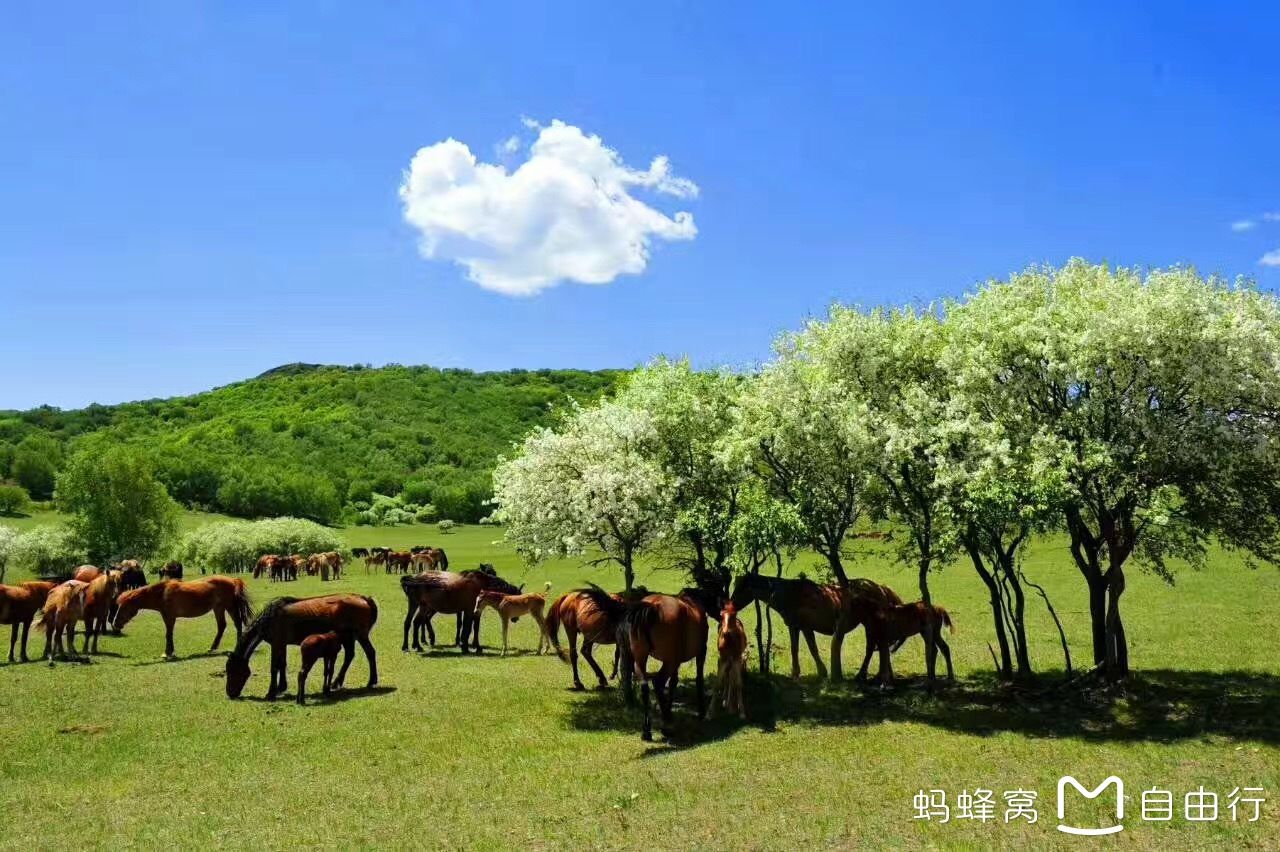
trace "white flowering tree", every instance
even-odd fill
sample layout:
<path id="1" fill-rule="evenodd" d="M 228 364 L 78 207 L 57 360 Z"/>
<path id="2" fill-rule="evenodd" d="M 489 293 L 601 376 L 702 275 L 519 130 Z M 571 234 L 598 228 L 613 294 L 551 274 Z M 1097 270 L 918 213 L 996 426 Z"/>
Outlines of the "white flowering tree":
<path id="1" fill-rule="evenodd" d="M 956 334 L 971 340 L 963 383 L 982 399 L 991 416 L 1024 426 L 1044 472 L 1064 483 L 1063 517 L 1073 558 L 1088 587 L 1095 663 L 1112 679 L 1129 672 L 1128 647 L 1120 608 L 1130 556 L 1172 583 L 1174 559 L 1203 564 L 1209 538 L 1274 561 L 1280 536 L 1280 448 L 1275 417 L 1280 410 L 1280 306 L 1245 283 L 1233 285 L 1179 268 L 1148 273 L 1072 261 L 1062 268 L 1034 268 L 986 287 L 950 316 Z"/>
<path id="2" fill-rule="evenodd" d="M 850 397 L 846 387 L 831 373 L 827 364 L 813 357 L 806 332 L 782 336 L 776 345 L 777 358 L 746 386 L 740 406 L 741 415 L 736 430 L 736 444 L 753 455 L 772 495 L 792 505 L 803 527 L 808 544 L 826 559 L 832 576 L 841 583 L 848 582 L 843 560 L 846 537 L 862 514 L 870 476 L 871 425 L 866 407 Z"/>
<path id="3" fill-rule="evenodd" d="M 635 373 L 615 398 L 616 403 L 645 413 L 654 431 L 654 440 L 647 444 L 672 487 L 672 522 L 675 541 L 683 544 L 688 557 L 685 561 L 696 584 L 714 584 L 727 592 L 731 574 L 730 558 L 732 547 L 730 528 L 738 512 L 741 492 L 750 474 L 748 460 L 727 450 L 725 440 L 733 425 L 743 379 L 727 371 L 695 371 L 687 360 L 659 359 Z"/>
<path id="4" fill-rule="evenodd" d="M 19 534 L 15 529 L 7 526 L 0 526 L 0 583 L 3 583 L 8 563 L 10 559 Z"/>
<path id="5" fill-rule="evenodd" d="M 657 460 L 657 432 L 652 417 L 645 411 L 612 401 L 603 401 L 591 407 L 574 409 L 556 429 L 542 428 L 527 436 L 514 457 L 500 463 L 494 473 L 494 519 L 505 526 L 505 538 L 530 562 L 557 556 L 593 555 L 592 562 L 613 562 L 622 568 L 626 590 L 633 588 L 636 557 L 665 537 L 671 529 L 675 483 Z"/>

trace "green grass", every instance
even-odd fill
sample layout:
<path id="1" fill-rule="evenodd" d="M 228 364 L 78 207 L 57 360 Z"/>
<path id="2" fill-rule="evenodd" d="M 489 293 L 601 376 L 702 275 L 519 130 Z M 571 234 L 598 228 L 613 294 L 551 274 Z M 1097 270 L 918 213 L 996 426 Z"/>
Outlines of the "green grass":
<path id="1" fill-rule="evenodd" d="M 382 608 L 375 638 L 384 689 L 370 695 L 351 689 L 332 701 L 264 703 L 266 654 L 257 654 L 245 701 L 225 699 L 220 655 L 210 656 L 211 618 L 178 623 L 178 662 L 162 663 L 163 633 L 158 616 L 144 612 L 90 664 L 0 666 L 0 732 L 6 745 L 0 771 L 0 847 L 87 845 L 282 847 L 743 847 L 1073 847 L 1082 843 L 1055 831 L 1055 783 L 1062 773 L 1096 783 L 1114 772 L 1134 794 L 1155 785 L 1181 793 L 1201 785 L 1224 794 L 1239 785 L 1280 791 L 1280 682 L 1273 614 L 1280 602 L 1280 571 L 1250 570 L 1229 554 L 1217 554 L 1207 572 L 1185 572 L 1174 589 L 1135 571 L 1126 600 L 1132 659 L 1139 673 L 1124 695 L 1084 697 L 1062 691 L 1016 699 L 990 681 L 989 614 L 973 570 L 957 563 L 934 578 L 934 597 L 953 612 L 959 629 L 952 642 L 960 682 L 932 700 L 921 689 L 922 650 L 914 640 L 894 660 L 903 682 L 892 696 L 818 683 L 806 658 L 804 681 L 749 679 L 750 720 L 697 722 L 690 711 L 693 666 L 685 667 L 674 742 L 641 743 L 638 713 L 622 708 L 615 693 L 570 693 L 568 667 L 553 656 L 534 657 L 535 628 L 524 620 L 512 628 L 516 657 L 401 654 L 403 603 L 395 578 L 353 570 L 337 587 L 373 594 Z M 549 579 L 555 594 L 591 578 L 616 587 L 616 574 L 566 561 L 526 569 L 491 528 L 467 527 L 450 536 L 418 527 L 346 530 L 350 545 L 442 543 L 456 568 L 492 561 L 506 578 L 536 588 Z M 1034 825 L 913 822 L 912 794 L 928 787 L 1038 790 L 1040 821 Z M 1107 845 L 1173 849 L 1219 844 L 1275 848 L 1280 804 L 1267 802 L 1260 823 L 1144 825 L 1131 801 L 1126 830 Z M 1027 572 L 1045 584 L 1064 618 L 1077 662 L 1088 657 L 1083 588 L 1059 541 L 1044 541 L 1031 552 Z M 1032 604 L 1033 658 L 1044 671 L 1062 667 L 1056 636 L 1038 601 Z M 911 574 L 875 551 L 860 555 L 856 573 L 888 582 L 909 598 L 915 594 Z M 249 580 L 259 605 L 279 593 L 312 594 L 337 588 L 308 578 L 285 587 Z M 642 570 L 640 582 L 670 591 L 681 584 L 675 574 Z M 845 643 L 846 671 L 860 663 L 860 635 Z M 362 686 L 368 672 L 362 656 L 352 667 L 348 685 Z M 482 635 L 488 648 L 500 639 L 496 622 L 487 614 Z M 793 568 L 812 568 L 813 557 L 802 557 Z"/>

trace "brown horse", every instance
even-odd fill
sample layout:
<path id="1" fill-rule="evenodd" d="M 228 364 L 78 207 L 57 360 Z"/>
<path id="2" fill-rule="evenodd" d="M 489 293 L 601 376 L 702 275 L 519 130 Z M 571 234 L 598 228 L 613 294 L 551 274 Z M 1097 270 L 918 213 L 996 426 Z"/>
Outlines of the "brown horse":
<path id="1" fill-rule="evenodd" d="M 95 579 L 104 573 L 101 569 L 93 565 L 86 564 L 77 567 L 73 572 L 72 579 L 87 583 L 91 583 Z"/>
<path id="2" fill-rule="evenodd" d="M 406 596 L 407 603 L 402 650 L 407 652 L 409 645 L 409 631 L 416 614 L 426 616 L 426 626 L 434 644 L 434 632 L 430 630 L 429 616 L 439 613 L 461 613 L 462 627 L 457 639 L 463 653 L 468 653 L 468 639 L 473 636 L 475 652 L 480 653 L 479 625 L 480 621 L 476 614 L 476 600 L 482 591 L 497 591 L 509 594 L 520 594 L 521 590 L 482 567 L 480 570 L 469 570 L 458 573 L 448 572 L 430 572 L 401 578 L 401 586 Z M 414 630 L 413 649 L 423 651 L 418 630 Z"/>
<path id="3" fill-rule="evenodd" d="M 573 689 L 580 690 L 585 688 L 580 679 L 578 667 L 578 637 L 582 636 L 582 654 L 599 680 L 599 689 L 607 688 L 609 682 L 591 654 L 595 644 L 616 645 L 618 624 L 625 610 L 601 607 L 596 604 L 588 589 L 578 589 L 566 593 L 553 602 L 547 614 L 546 623 L 547 636 L 561 659 L 571 663 L 573 674 Z M 569 647 L 567 656 L 559 641 L 559 628 L 563 623 Z M 618 657 L 615 649 L 612 678 L 617 675 Z M 619 605 L 624 604 L 621 595 L 608 595 Z"/>
<path id="4" fill-rule="evenodd" d="M 869 580 L 854 579 L 844 586 L 837 584 L 820 585 L 808 579 L 787 579 L 747 573 L 739 578 L 733 589 L 732 600 L 738 612 L 754 600 L 760 600 L 781 616 L 790 633 L 793 678 L 799 678 L 799 636 L 803 634 L 821 678 L 828 678 L 828 673 L 817 647 L 814 632 L 832 636 L 830 677 L 833 681 L 842 679 L 842 645 L 845 635 L 859 626 L 879 604 L 901 604 L 901 600 L 893 590 Z"/>
<path id="5" fill-rule="evenodd" d="M 947 610 L 939 606 L 928 606 L 922 600 L 913 603 L 882 607 L 867 620 L 868 644 L 867 651 L 857 677 L 861 680 L 866 678 L 874 644 L 882 647 L 890 643 L 900 644 L 912 636 L 920 633 L 925 643 L 928 686 L 930 693 L 935 689 L 936 655 L 941 649 L 947 668 L 948 680 L 955 681 L 949 646 L 942 636 L 944 625 L 954 634 L 954 625 Z M 893 675 L 888 655 L 882 653 L 880 671 L 878 677 L 882 687 L 892 687 Z"/>
<path id="6" fill-rule="evenodd" d="M 746 716 L 743 688 L 743 682 L 748 641 L 746 630 L 737 615 L 734 605 L 730 602 L 721 610 L 719 631 L 717 639 L 718 661 L 717 683 L 724 709 L 736 713 L 741 719 Z"/>
<path id="7" fill-rule="evenodd" d="M 447 570 L 449 565 L 447 557 L 443 549 L 431 547 L 420 548 L 411 551 L 411 565 L 413 569 L 424 570 Z"/>
<path id="8" fill-rule="evenodd" d="M 14 651 L 21 625 L 22 640 L 21 647 L 21 658 L 23 662 L 28 662 L 27 649 L 28 636 L 30 626 L 37 613 L 41 611 L 50 592 L 58 584 L 48 581 L 29 581 L 16 585 L 0 585 L 0 625 L 7 624 L 12 625 L 11 641 L 8 661 L 14 663 Z"/>
<path id="9" fill-rule="evenodd" d="M 83 614 L 84 603 L 88 588 L 88 583 L 72 579 L 60 584 L 50 591 L 45 601 L 39 626 L 46 634 L 44 658 L 52 660 L 55 656 L 74 657 L 75 626 Z M 64 654 L 63 643 L 64 634 L 67 640 L 67 646 Z"/>
<path id="10" fill-rule="evenodd" d="M 332 687 L 337 656 L 345 645 L 338 633 L 331 631 L 323 634 L 313 634 L 305 638 L 300 644 L 301 661 L 296 699 L 298 704 L 305 704 L 305 685 L 307 676 L 316 662 L 323 659 L 323 694 L 329 694 Z"/>
<path id="11" fill-rule="evenodd" d="M 695 661 L 698 717 L 704 719 L 707 711 L 704 674 L 707 640 L 707 620 L 709 615 L 719 616 L 720 604 L 716 593 L 688 587 L 678 595 L 651 594 L 622 604 L 599 588 L 584 590 L 598 607 L 610 610 L 617 616 L 622 611 L 617 636 L 622 649 L 622 665 L 642 681 L 642 702 L 644 707 L 643 740 L 652 741 L 652 724 L 650 700 L 650 684 L 656 693 L 664 736 L 670 737 L 673 718 L 672 707 L 680 664 Z M 663 663 L 656 673 L 650 674 L 646 666 L 651 656 Z"/>
<path id="12" fill-rule="evenodd" d="M 210 651 L 217 650 L 226 627 L 226 613 L 230 613 L 239 640 L 243 627 L 252 617 L 252 609 L 243 579 L 214 575 L 200 580 L 187 581 L 165 580 L 121 594 L 117 600 L 118 610 L 112 627 L 118 632 L 142 609 L 159 611 L 164 621 L 166 630 L 165 658 L 174 658 L 174 628 L 177 618 L 198 618 L 212 611 L 218 628 Z"/>
<path id="13" fill-rule="evenodd" d="M 500 615 L 502 622 L 503 645 L 502 656 L 507 654 L 509 624 L 522 616 L 528 615 L 537 623 L 539 634 L 536 654 L 541 655 L 547 640 L 547 627 L 544 615 L 546 601 L 544 595 L 534 594 L 518 594 L 514 595 L 496 591 L 481 591 L 476 599 L 474 614 L 477 621 L 486 607 L 492 608 Z"/>
<path id="14" fill-rule="evenodd" d="M 99 635 L 107 628 L 111 607 L 119 592 L 119 571 L 100 574 L 88 584 L 88 589 L 85 597 L 83 618 L 85 622 L 82 654 L 86 655 L 90 654 L 90 643 L 92 639 L 92 652 L 97 655 Z"/>
<path id="15" fill-rule="evenodd" d="M 377 621 L 378 608 L 373 598 L 351 594 L 338 594 L 303 599 L 284 597 L 271 601 L 238 640 L 235 650 L 228 656 L 226 666 L 226 691 L 229 698 L 239 697 L 250 675 L 249 659 L 258 645 L 266 641 L 271 647 L 271 681 L 266 697 L 270 701 L 287 689 L 286 666 L 288 645 L 297 645 L 313 634 L 335 632 L 342 638 L 345 654 L 343 665 L 332 683 L 333 688 L 341 687 L 354 654 L 354 643 L 359 642 L 369 661 L 370 672 L 368 688 L 378 683 L 376 654 L 368 635 Z"/>
<path id="16" fill-rule="evenodd" d="M 408 551 L 390 551 L 385 554 L 386 573 L 393 573 L 397 571 L 402 574 L 408 574 L 412 564 L 413 554 Z"/>

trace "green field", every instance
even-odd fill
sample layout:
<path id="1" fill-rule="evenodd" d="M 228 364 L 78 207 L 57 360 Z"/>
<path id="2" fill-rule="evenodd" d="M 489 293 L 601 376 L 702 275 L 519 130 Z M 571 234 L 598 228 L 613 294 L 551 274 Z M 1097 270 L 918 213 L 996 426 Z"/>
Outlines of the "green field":
<path id="1" fill-rule="evenodd" d="M 1280 806 L 1268 801 L 1260 822 L 1141 823 L 1135 797 L 1153 784 L 1180 795 L 1201 785 L 1224 795 L 1238 786 L 1280 791 L 1280 678 L 1273 615 L 1280 603 L 1280 572 L 1248 569 L 1231 555 L 1217 554 L 1207 572 L 1181 574 L 1175 589 L 1135 571 L 1126 600 L 1131 655 L 1139 673 L 1121 696 L 1086 696 L 1052 689 L 1056 677 L 1046 677 L 1039 693 L 1013 697 L 992 681 L 985 591 L 971 570 L 957 563 L 936 576 L 933 596 L 952 611 L 959 629 L 952 642 L 959 682 L 932 699 L 921 689 L 922 649 L 914 640 L 894 659 L 902 682 L 892 695 L 818 683 L 807 660 L 804 681 L 749 679 L 750 720 L 697 722 L 691 713 L 692 665 L 683 674 L 673 742 L 642 743 L 638 713 L 621 708 L 616 692 L 571 693 L 569 668 L 553 656 L 534 657 L 535 627 L 523 620 L 512 630 L 519 656 L 461 657 L 453 648 L 420 655 L 399 652 L 404 605 L 395 578 L 355 570 L 337 586 L 374 595 L 382 608 L 375 634 L 383 685 L 373 694 L 352 688 L 330 701 L 265 703 L 267 653 L 257 654 L 245 701 L 227 701 L 222 688 L 222 656 L 206 654 L 214 630 L 211 619 L 178 623 L 176 662 L 162 662 L 163 632 L 158 615 L 144 612 L 90 664 L 0 666 L 0 729 L 6 749 L 0 767 L 0 847 L 66 846 L 395 847 L 711 847 L 792 849 L 815 847 L 1076 847 L 1086 842 L 1056 832 L 1055 784 L 1064 773 L 1094 784 L 1117 773 L 1132 794 L 1124 833 L 1097 843 L 1144 848 L 1197 848 L 1209 843 L 1276 849 Z M 442 544 L 457 568 L 492 561 L 509 580 L 561 592 L 590 578 L 616 587 L 615 575 L 566 561 L 528 569 L 483 526 L 442 537 L 433 527 L 346 530 L 348 544 Z M 936 786 L 955 794 L 968 787 L 1039 792 L 1037 824 L 913 821 L 915 791 Z M 1064 618 L 1077 662 L 1088 657 L 1084 590 L 1059 541 L 1032 547 L 1027 572 L 1046 586 Z M 1062 667 L 1056 636 L 1038 601 L 1032 604 L 1033 659 L 1046 671 Z M 870 550 L 857 557 L 857 571 L 914 596 L 912 574 Z M 307 579 L 285 587 L 249 580 L 258 605 L 279 593 L 314 594 L 336 586 Z M 658 590 L 679 588 L 676 574 L 642 570 L 640 581 Z M 846 671 L 860 663 L 860 635 L 845 643 Z M 481 631 L 487 647 L 501 640 L 491 613 Z M 361 687 L 368 671 L 361 656 L 347 680 Z M 813 557 L 801 557 L 792 570 L 812 567 Z M 1105 805 L 1082 813 L 1105 820 Z"/>

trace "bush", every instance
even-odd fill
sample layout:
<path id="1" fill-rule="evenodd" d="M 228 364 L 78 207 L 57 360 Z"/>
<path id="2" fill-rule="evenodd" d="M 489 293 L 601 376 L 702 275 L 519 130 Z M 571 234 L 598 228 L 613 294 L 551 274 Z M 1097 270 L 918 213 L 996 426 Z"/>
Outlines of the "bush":
<path id="1" fill-rule="evenodd" d="M 9 564 L 23 568 L 38 576 L 53 576 L 69 574 L 73 568 L 88 561 L 88 555 L 78 543 L 69 527 L 61 526 L 46 526 L 33 529 L 19 534 L 9 549 Z"/>
<path id="2" fill-rule="evenodd" d="M 342 541 L 333 530 L 308 520 L 284 517 L 264 520 L 217 522 L 204 525 L 181 537 L 175 549 L 176 558 L 195 567 L 208 569 L 217 572 L 240 572 L 252 570 L 260 556 L 268 553 L 285 554 L 306 554 L 336 550 L 342 548 Z"/>
<path id="3" fill-rule="evenodd" d="M 448 534 L 453 532 L 458 525 L 455 521 L 448 519 L 440 520 L 437 526 L 438 530 L 443 534 Z"/>
<path id="4" fill-rule="evenodd" d="M 24 513 L 29 510 L 31 503 L 29 496 L 24 488 L 18 485 L 0 484 L 0 515 L 16 515 Z"/>
<path id="5" fill-rule="evenodd" d="M 17 531 L 10 527 L 4 526 L 0 526 L 0 583 L 3 583 L 5 576 L 5 572 L 13 550 L 19 536 Z"/>
<path id="6" fill-rule="evenodd" d="M 53 494 L 58 470 L 62 462 L 62 449 L 58 442 L 48 437 L 33 435 L 22 440 L 15 448 L 10 470 L 12 477 L 36 499 L 49 499 Z"/>

